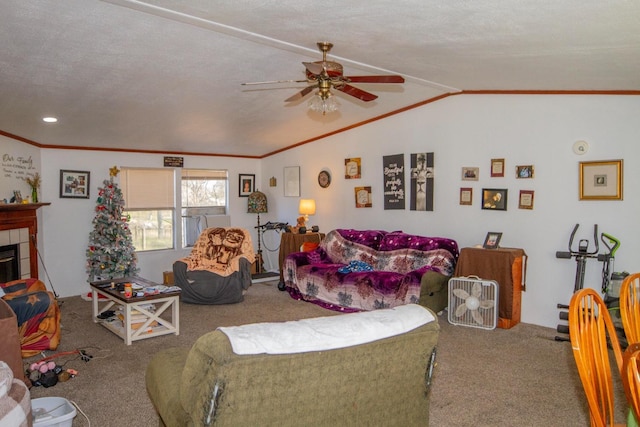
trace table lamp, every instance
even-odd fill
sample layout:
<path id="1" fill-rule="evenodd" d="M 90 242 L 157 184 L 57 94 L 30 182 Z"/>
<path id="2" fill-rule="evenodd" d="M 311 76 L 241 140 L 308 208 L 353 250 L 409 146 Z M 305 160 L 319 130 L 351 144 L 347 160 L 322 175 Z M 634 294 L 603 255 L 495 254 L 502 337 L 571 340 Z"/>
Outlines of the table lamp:
<path id="1" fill-rule="evenodd" d="M 301 199 L 299 205 L 299 214 L 304 216 L 305 228 L 309 219 L 309 215 L 315 215 L 316 207 L 315 200 L 311 199 Z"/>
<path id="2" fill-rule="evenodd" d="M 257 257 L 257 273 L 263 273 L 263 267 L 261 245 L 261 234 L 262 230 L 260 222 L 260 213 L 268 213 L 267 202 L 267 198 L 265 194 L 257 190 L 248 195 L 248 213 L 256 213 L 257 215 L 258 246 Z"/>

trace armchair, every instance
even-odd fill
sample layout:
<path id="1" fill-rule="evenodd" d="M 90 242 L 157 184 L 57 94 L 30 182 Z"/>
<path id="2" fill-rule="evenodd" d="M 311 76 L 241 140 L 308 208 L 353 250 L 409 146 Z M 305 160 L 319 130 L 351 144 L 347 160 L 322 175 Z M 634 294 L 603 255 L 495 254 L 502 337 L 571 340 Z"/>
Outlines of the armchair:
<path id="1" fill-rule="evenodd" d="M 52 292 L 47 291 L 43 282 L 34 278 L 3 282 L 0 286 L 4 294 L 2 298 L 16 314 L 21 346 L 21 354 L 23 358 L 34 356 L 44 350 L 56 350 L 60 340 L 60 311 L 56 298 Z"/>
<path id="2" fill-rule="evenodd" d="M 174 283 L 182 289 L 181 298 L 183 302 L 198 304 L 226 304 L 242 302 L 244 293 L 251 284 L 251 265 L 256 261 L 250 233 L 245 229 L 233 227 L 206 228 L 198 238 L 189 256 L 173 263 Z"/>

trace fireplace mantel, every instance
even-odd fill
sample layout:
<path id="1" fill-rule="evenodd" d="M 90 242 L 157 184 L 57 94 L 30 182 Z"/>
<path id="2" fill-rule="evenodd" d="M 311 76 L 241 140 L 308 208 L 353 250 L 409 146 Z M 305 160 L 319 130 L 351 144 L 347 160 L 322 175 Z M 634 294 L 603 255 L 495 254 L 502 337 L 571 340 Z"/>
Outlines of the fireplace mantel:
<path id="1" fill-rule="evenodd" d="M 0 203 L 0 212 L 13 211 L 36 210 L 42 206 L 50 205 L 50 203 Z"/>
<path id="2" fill-rule="evenodd" d="M 29 255 L 30 277 L 38 278 L 37 247 L 37 219 L 36 210 L 43 206 L 51 205 L 48 203 L 33 203 L 19 204 L 0 204 L 0 231 L 28 228 L 29 232 Z"/>

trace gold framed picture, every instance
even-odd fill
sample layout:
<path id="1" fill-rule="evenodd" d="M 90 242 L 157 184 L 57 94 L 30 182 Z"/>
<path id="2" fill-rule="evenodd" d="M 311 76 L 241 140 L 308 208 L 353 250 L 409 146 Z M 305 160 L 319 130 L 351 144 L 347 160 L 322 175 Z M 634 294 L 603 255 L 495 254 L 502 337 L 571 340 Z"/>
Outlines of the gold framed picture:
<path id="1" fill-rule="evenodd" d="M 618 160 L 580 162 L 579 169 L 579 181 L 580 185 L 579 194 L 579 200 L 623 200 L 623 160 Z"/>
<path id="2" fill-rule="evenodd" d="M 534 178 L 534 166 L 532 165 L 520 165 L 516 166 L 516 178 L 521 179 L 527 179 Z"/>
<path id="3" fill-rule="evenodd" d="M 361 170 L 361 158 L 346 158 L 345 161 L 345 179 L 360 179 L 362 171 Z"/>
<path id="4" fill-rule="evenodd" d="M 371 186 L 367 186 L 363 187 L 354 187 L 355 201 L 355 208 L 368 208 L 372 207 Z"/>

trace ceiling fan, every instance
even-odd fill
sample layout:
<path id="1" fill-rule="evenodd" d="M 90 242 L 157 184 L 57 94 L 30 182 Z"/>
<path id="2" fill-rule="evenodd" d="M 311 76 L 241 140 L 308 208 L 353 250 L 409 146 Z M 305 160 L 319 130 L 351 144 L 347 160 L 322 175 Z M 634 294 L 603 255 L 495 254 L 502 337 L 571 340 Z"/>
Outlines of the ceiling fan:
<path id="1" fill-rule="evenodd" d="M 399 75 L 343 76 L 343 67 L 340 63 L 327 60 L 327 54 L 334 45 L 329 42 L 318 42 L 317 46 L 323 55 L 322 61 L 304 62 L 306 76 L 306 80 L 291 80 L 242 83 L 244 85 L 248 85 L 291 82 L 301 83 L 305 82 L 310 84 L 294 95 L 286 99 L 285 102 L 291 102 L 300 100 L 317 88 L 316 95 L 309 102 L 310 109 L 324 113 L 337 111 L 337 102 L 332 98 L 331 87 L 365 102 L 375 100 L 378 96 L 355 87 L 350 83 L 404 83 L 404 78 Z"/>

